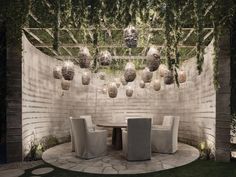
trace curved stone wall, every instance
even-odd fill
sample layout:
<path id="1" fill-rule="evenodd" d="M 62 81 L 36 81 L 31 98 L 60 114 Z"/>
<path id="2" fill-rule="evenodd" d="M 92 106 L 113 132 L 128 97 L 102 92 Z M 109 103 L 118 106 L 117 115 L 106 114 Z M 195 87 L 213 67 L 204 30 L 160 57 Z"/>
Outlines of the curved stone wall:
<path id="1" fill-rule="evenodd" d="M 206 141 L 211 145 L 213 150 L 215 145 L 215 92 L 213 84 L 212 51 L 212 44 L 206 50 L 205 60 L 202 74 L 199 76 L 196 70 L 195 60 L 191 59 L 185 62 L 183 66 L 187 73 L 187 83 L 181 84 L 180 88 L 174 85 L 167 86 L 162 83 L 162 89 L 158 93 L 151 88 L 147 89 L 141 89 L 138 82 L 140 75 L 138 73 L 138 79 L 131 85 L 135 88 L 133 97 L 128 99 L 125 95 L 125 90 L 122 85 L 119 89 L 118 97 L 114 99 L 107 98 L 109 97 L 101 93 L 101 89 L 105 81 L 101 81 L 97 75 L 92 75 L 91 86 L 83 86 L 81 83 L 81 69 L 76 68 L 76 74 L 70 90 L 63 92 L 60 87 L 60 80 L 53 79 L 52 74 L 52 68 L 61 62 L 56 59 L 48 56 L 44 54 L 31 45 L 24 35 L 23 40 L 23 57 L 22 96 L 23 100 L 22 117 L 23 145 L 24 155 L 29 150 L 30 142 L 35 138 L 40 140 L 43 136 L 52 135 L 62 139 L 69 135 L 68 116 L 77 117 L 84 114 L 91 114 L 94 122 L 97 123 L 105 121 L 113 121 L 118 119 L 122 119 L 126 116 L 144 116 L 153 117 L 154 124 L 161 124 L 164 115 L 179 115 L 181 119 L 180 121 L 179 140 L 190 144 L 197 145 L 202 141 Z M 109 76 L 108 80 L 112 80 L 113 76 Z"/>

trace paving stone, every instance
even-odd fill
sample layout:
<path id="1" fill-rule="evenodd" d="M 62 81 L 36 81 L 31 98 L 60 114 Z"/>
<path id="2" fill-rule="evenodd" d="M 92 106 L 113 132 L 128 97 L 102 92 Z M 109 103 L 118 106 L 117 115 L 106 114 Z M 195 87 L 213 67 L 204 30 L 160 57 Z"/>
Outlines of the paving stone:
<path id="1" fill-rule="evenodd" d="M 0 177 L 17 177 L 23 175 L 25 173 L 24 170 L 20 169 L 10 169 L 8 170 L 4 170 L 0 171 Z"/>
<path id="2" fill-rule="evenodd" d="M 46 168 L 39 168 L 32 171 L 32 174 L 37 175 L 41 175 L 49 173 L 53 171 L 55 169 L 48 167 L 44 167 Z"/>
<path id="3" fill-rule="evenodd" d="M 67 169 L 73 171 L 77 171 L 89 173 L 100 174 L 133 174 L 153 172 L 159 171 L 185 165 L 195 160 L 199 157 L 199 151 L 195 148 L 191 146 L 185 144 L 179 143 L 179 150 L 174 154 L 167 154 L 153 153 L 151 160 L 147 161 L 130 162 L 125 159 L 122 154 L 122 151 L 118 151 L 111 149 L 113 148 L 108 148 L 108 154 L 107 156 L 86 160 L 77 158 L 74 153 L 71 152 L 71 143 L 64 143 L 66 144 L 59 145 L 54 148 L 49 149 L 43 154 L 43 158 L 46 162 L 51 164 L 60 168 Z"/>

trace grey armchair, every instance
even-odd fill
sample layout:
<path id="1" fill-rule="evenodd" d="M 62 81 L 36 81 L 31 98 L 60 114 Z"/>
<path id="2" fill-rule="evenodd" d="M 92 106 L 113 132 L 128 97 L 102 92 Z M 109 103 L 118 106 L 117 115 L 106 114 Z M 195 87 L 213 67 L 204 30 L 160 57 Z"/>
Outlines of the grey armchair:
<path id="1" fill-rule="evenodd" d="M 179 117 L 175 116 L 165 116 L 163 120 L 163 122 L 162 126 L 154 127 L 152 129 L 152 135 L 151 139 L 152 149 L 153 152 L 166 153 L 174 153 L 177 151 L 178 147 L 178 137 L 179 121 Z"/>
<path id="2" fill-rule="evenodd" d="M 151 119 L 143 118 L 130 118 L 126 121 L 128 122 L 128 127 L 126 132 L 126 130 L 122 130 L 122 137 L 123 153 L 127 160 L 132 161 L 150 160 L 151 158 Z"/>
<path id="3" fill-rule="evenodd" d="M 89 159 L 101 156 L 106 155 L 107 151 L 106 139 L 107 137 L 107 131 L 105 130 L 96 130 L 92 131 L 88 128 L 86 124 L 86 120 L 82 118 L 78 119 L 71 118 L 72 124 L 72 130 L 74 138 L 74 142 L 76 155 L 77 156 L 84 159 Z"/>

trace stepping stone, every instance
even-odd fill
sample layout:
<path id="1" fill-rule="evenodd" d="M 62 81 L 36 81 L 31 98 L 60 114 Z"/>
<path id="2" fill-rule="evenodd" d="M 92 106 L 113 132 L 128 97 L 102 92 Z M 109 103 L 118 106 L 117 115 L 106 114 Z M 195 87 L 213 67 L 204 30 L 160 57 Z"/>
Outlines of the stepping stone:
<path id="1" fill-rule="evenodd" d="M 7 170 L 4 170 L 0 171 L 0 176 L 3 177 L 17 177 L 23 175 L 25 173 L 24 170 L 20 169 L 11 169 Z"/>
<path id="2" fill-rule="evenodd" d="M 50 167 L 47 167 L 43 168 L 39 168 L 32 171 L 31 173 L 35 175 L 41 175 L 49 173 L 53 171 L 54 169 Z"/>

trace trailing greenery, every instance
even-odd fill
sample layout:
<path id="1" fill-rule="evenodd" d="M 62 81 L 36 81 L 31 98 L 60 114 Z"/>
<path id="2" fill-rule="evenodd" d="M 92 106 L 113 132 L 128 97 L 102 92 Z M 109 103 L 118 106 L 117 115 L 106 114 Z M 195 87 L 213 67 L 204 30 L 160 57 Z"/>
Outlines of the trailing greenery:
<path id="1" fill-rule="evenodd" d="M 196 21 L 195 26 L 197 37 L 196 43 L 197 57 L 196 55 L 197 61 L 197 68 L 200 75 L 202 71 L 202 65 L 204 61 L 204 41 L 203 30 L 204 26 L 203 21 L 204 16 L 203 12 L 204 0 L 195 0 L 193 1 L 194 7 L 194 12 Z"/>
<path id="2" fill-rule="evenodd" d="M 143 36 L 141 43 L 144 48 L 142 54 L 145 55 L 148 45 L 156 41 L 153 39 L 155 32 L 150 30 L 156 28 L 164 28 L 164 33 L 159 35 L 165 35 L 165 44 L 164 53 L 169 69 L 175 72 L 176 81 L 178 84 L 177 75 L 177 69 L 179 66 L 179 61 L 183 58 L 184 52 L 180 52 L 179 48 L 183 35 L 182 28 L 191 27 L 195 27 L 196 38 L 192 36 L 196 43 L 196 50 L 197 68 L 200 74 L 202 70 L 202 65 L 204 61 L 204 46 L 205 48 L 204 37 L 205 33 L 204 28 L 209 27 L 214 28 L 214 37 L 219 39 L 220 30 L 224 27 L 228 27 L 235 11 L 235 4 L 234 0 L 193 0 L 195 1 L 186 0 L 113 0 L 111 4 L 111 0 L 79 0 L 60 0 L 56 1 L 52 0 L 25 0 L 21 1 L 18 0 L 14 1 L 8 1 L 4 2 L 0 12 L 0 19 L 7 21 L 9 34 L 10 41 L 20 40 L 22 27 L 26 26 L 40 28 L 53 28 L 53 48 L 60 56 L 64 49 L 60 49 L 60 42 L 65 35 L 59 29 L 74 28 L 80 32 L 82 31 L 81 37 L 79 43 L 93 45 L 94 57 L 93 68 L 96 72 L 98 68 L 96 58 L 100 49 L 99 45 L 104 44 L 112 44 L 120 36 L 112 37 L 118 34 L 112 33 L 113 29 L 122 29 L 131 24 L 142 30 L 146 40 Z M 214 60 L 214 82 L 217 89 L 217 62 L 217 57 Z M 215 53 L 217 53 L 217 47 L 218 43 L 215 39 Z M 193 51 L 186 51 L 187 54 Z M 106 32 L 104 36 L 104 28 Z M 29 15 L 30 12 L 33 16 Z"/>

